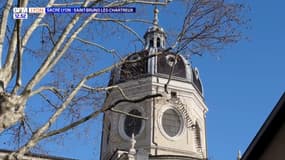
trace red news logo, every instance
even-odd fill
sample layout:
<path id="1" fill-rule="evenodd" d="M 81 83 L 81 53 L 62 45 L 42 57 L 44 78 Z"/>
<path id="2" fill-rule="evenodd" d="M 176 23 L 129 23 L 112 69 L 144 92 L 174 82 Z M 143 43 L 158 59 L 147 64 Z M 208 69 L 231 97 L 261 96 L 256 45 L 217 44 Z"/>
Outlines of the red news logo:
<path id="1" fill-rule="evenodd" d="M 45 13 L 45 8 L 39 7 L 31 7 L 28 9 L 29 13 Z"/>

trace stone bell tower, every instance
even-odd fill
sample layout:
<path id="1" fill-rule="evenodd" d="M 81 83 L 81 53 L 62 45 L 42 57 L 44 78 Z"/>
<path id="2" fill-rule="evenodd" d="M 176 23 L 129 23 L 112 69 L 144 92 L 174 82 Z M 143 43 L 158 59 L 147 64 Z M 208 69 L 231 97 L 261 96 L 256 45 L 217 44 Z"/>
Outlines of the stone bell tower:
<path id="1" fill-rule="evenodd" d="M 119 100 L 127 98 L 132 99 L 137 99 L 149 95 L 158 94 L 162 94 L 162 97 L 150 98 L 136 103 L 126 102 L 119 103 L 111 110 L 105 112 L 103 122 L 103 126 L 101 146 L 101 160 L 114 160 L 118 159 L 125 160 L 131 159 L 138 160 L 156 160 L 160 159 L 175 160 L 202 160 L 207 159 L 207 154 L 205 121 L 206 113 L 208 110 L 204 101 L 202 84 L 199 75 L 198 69 L 192 67 L 189 63 L 182 55 L 176 54 L 166 50 L 166 34 L 163 29 L 158 24 L 158 9 L 155 7 L 153 25 L 147 31 L 144 36 L 145 40 L 145 46 L 144 50 L 133 53 L 125 58 L 128 60 L 136 60 L 136 63 L 125 63 L 116 68 L 112 71 L 109 86 L 119 86 L 123 91 L 123 93 L 115 87 L 108 94 L 105 101 L 105 106 L 110 106 Z M 168 80 L 171 69 L 173 70 L 170 82 L 166 93 L 164 87 Z M 136 115 L 136 117 L 129 115 Z"/>

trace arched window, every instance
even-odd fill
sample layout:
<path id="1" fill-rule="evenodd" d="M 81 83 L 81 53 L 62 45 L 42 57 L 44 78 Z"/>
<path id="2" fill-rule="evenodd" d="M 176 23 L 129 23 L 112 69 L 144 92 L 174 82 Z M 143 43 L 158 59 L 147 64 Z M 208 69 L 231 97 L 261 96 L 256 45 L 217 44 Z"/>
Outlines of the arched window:
<path id="1" fill-rule="evenodd" d="M 160 48 L 161 46 L 161 41 L 159 37 L 157 39 L 157 48 Z"/>
<path id="2" fill-rule="evenodd" d="M 153 39 L 151 39 L 149 45 L 149 47 L 153 47 L 154 46 L 154 42 Z"/>

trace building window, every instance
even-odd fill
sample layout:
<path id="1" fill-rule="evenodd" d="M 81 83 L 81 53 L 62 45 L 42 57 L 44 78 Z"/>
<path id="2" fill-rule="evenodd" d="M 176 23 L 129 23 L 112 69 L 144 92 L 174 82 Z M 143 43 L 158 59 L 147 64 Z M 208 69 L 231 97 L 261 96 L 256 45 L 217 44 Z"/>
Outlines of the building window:
<path id="1" fill-rule="evenodd" d="M 171 92 L 171 98 L 177 98 L 177 92 Z"/>
<path id="2" fill-rule="evenodd" d="M 137 53 L 133 54 L 127 58 L 127 61 L 136 61 L 132 63 L 126 63 L 122 64 L 120 75 L 120 80 L 123 81 L 140 78 L 141 77 L 145 74 L 147 73 L 147 60 L 149 59 L 145 59 L 141 58 L 143 57 L 147 54 L 144 52 L 139 52 L 141 53 Z"/>
<path id="3" fill-rule="evenodd" d="M 182 57 L 178 56 L 174 54 L 170 53 L 171 54 L 166 54 L 158 55 L 157 62 L 157 73 L 165 74 L 169 75 L 170 71 L 171 71 L 171 67 L 175 64 L 172 76 L 175 77 L 179 77 L 186 78 L 186 65 L 183 60 Z"/>
<path id="4" fill-rule="evenodd" d="M 154 41 L 155 40 L 151 39 L 149 44 L 151 48 L 152 47 L 154 46 Z"/>
<path id="5" fill-rule="evenodd" d="M 157 48 L 160 48 L 161 46 L 161 42 L 159 36 L 157 39 Z"/>
<path id="6" fill-rule="evenodd" d="M 131 137 L 133 135 L 131 134 L 137 135 L 139 132 L 142 126 L 142 119 L 141 119 L 134 117 L 130 116 L 126 116 L 124 123 L 124 130 L 127 136 Z M 142 116 L 142 113 L 139 111 L 135 109 L 134 109 L 127 113 L 134 115 L 141 116 Z"/>
<path id="7" fill-rule="evenodd" d="M 173 137 L 179 134 L 180 131 L 182 127 L 181 117 L 179 115 L 174 109 L 168 109 L 163 113 L 162 118 L 162 125 L 164 130 L 168 136 Z"/>

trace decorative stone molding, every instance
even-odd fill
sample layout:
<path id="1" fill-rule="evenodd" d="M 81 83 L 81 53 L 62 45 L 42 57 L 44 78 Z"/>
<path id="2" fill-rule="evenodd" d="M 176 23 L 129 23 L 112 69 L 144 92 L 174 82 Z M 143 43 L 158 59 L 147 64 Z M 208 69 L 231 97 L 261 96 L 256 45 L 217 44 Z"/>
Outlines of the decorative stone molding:
<path id="1" fill-rule="evenodd" d="M 185 124 L 187 128 L 193 128 L 195 126 L 194 123 L 191 118 L 187 110 L 187 108 L 188 108 L 186 104 L 185 104 L 178 98 L 172 98 L 168 101 L 173 105 L 174 105 L 177 110 L 182 113 L 183 116 L 185 120 Z"/>

